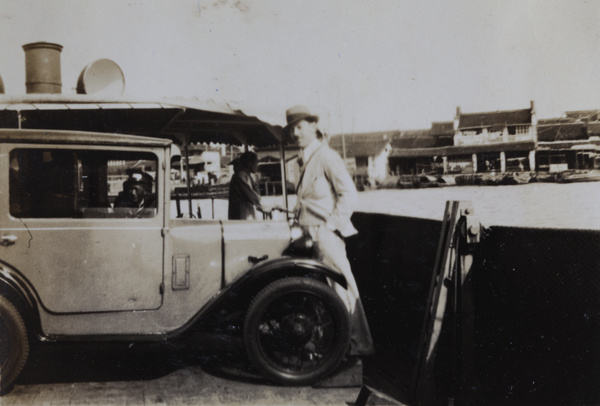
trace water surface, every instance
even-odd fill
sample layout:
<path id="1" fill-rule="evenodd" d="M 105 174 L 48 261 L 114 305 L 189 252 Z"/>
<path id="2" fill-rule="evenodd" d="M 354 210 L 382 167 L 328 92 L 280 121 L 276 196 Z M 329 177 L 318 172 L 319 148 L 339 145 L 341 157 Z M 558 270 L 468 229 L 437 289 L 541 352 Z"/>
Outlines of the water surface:
<path id="1" fill-rule="evenodd" d="M 429 219 L 442 220 L 447 200 L 463 200 L 472 202 L 475 213 L 483 224 L 487 226 L 495 225 L 529 227 L 585 229 L 600 230 L 600 182 L 560 184 L 552 183 L 534 183 L 523 185 L 489 186 L 456 186 L 421 189 L 390 189 L 359 192 L 357 211 L 389 214 Z M 193 201 L 193 211 L 196 212 L 199 203 L 203 218 L 212 218 L 213 204 L 210 200 Z M 214 200 L 214 218 L 227 219 L 227 200 Z M 262 200 L 268 204 L 284 205 L 282 196 L 265 196 Z M 296 195 L 290 195 L 288 199 L 290 209 L 295 205 Z M 187 201 L 181 201 L 183 210 L 187 212 Z M 172 206 L 172 217 L 177 213 Z"/>
<path id="2" fill-rule="evenodd" d="M 483 224 L 487 225 L 587 229 L 600 229 L 600 182 L 561 184 L 551 183 L 534 183 L 522 185 L 492 186 L 468 186 L 419 189 L 379 190 L 359 193 L 358 211 L 373 212 L 442 220 L 446 200 L 463 200 L 472 202 L 475 213 Z"/>

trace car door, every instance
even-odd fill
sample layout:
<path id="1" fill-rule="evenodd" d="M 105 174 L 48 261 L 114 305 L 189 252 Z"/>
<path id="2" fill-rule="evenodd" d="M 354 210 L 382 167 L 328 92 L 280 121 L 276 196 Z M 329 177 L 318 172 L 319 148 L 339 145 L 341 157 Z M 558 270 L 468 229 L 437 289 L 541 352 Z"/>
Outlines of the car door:
<path id="1" fill-rule="evenodd" d="M 23 273 L 33 287 L 43 307 L 48 311 L 56 313 L 70 313 L 144 310 L 160 308 L 162 301 L 163 266 L 163 239 L 162 232 L 164 211 L 157 187 L 163 180 L 161 149 L 125 147 L 53 145 L 32 146 L 3 144 L 1 156 L 10 164 L 1 166 L 9 180 L 2 186 L 3 204 L 7 210 L 2 210 L 0 223 L 2 239 L 11 241 L 0 248 L 0 256 L 3 261 Z M 121 208 L 114 207 L 114 201 L 128 179 L 128 172 L 134 169 L 148 173 L 153 182 L 152 191 L 154 198 L 151 206 L 139 209 L 131 207 Z M 6 191 L 10 197 L 6 203 Z"/>

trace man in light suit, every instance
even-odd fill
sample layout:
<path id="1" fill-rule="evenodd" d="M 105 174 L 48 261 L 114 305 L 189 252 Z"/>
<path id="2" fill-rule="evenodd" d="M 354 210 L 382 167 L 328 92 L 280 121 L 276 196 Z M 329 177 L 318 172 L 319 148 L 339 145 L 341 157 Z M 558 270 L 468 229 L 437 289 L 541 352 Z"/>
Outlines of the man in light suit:
<path id="1" fill-rule="evenodd" d="M 311 235 L 315 243 L 315 255 L 324 262 L 344 275 L 348 284 L 348 290 L 330 281 L 345 304 L 351 316 L 351 355 L 365 355 L 373 352 L 372 339 L 357 287 L 346 253 L 344 238 L 357 233 L 350 220 L 357 200 L 357 191 L 341 157 L 322 140 L 322 135 L 317 127 L 318 116 L 313 114 L 304 106 L 295 106 L 286 111 L 287 124 L 286 129 L 297 141 L 302 150 L 301 173 L 297 188 L 297 202 L 295 210 L 299 222 Z"/>

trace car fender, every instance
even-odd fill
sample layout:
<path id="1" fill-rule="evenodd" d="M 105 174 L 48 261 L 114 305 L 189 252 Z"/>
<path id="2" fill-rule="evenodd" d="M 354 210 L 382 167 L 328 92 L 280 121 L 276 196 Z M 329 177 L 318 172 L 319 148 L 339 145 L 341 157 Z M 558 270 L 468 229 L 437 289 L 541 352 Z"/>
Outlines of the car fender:
<path id="1" fill-rule="evenodd" d="M 212 315 L 220 315 L 223 308 L 245 309 L 250 303 L 254 296 L 270 283 L 276 280 L 288 277 L 297 276 L 323 280 L 329 278 L 344 288 L 348 288 L 346 278 L 340 273 L 318 260 L 309 258 L 297 258 L 284 256 L 259 262 L 220 291 L 185 325 L 168 335 L 175 336 L 187 330 L 197 323 L 207 319 Z"/>
<path id="2" fill-rule="evenodd" d="M 268 275 L 272 275 L 281 278 L 280 272 L 285 269 L 286 273 L 285 276 L 307 276 L 311 277 L 320 276 L 326 277 L 331 279 L 343 287 L 347 289 L 347 282 L 344 275 L 318 260 L 310 258 L 279 257 L 274 259 L 262 261 L 253 266 L 246 274 L 239 278 L 241 282 L 247 282 L 247 280 L 253 280 L 260 279 Z"/>
<path id="3" fill-rule="evenodd" d="M 34 332 L 41 340 L 39 316 L 37 310 L 38 301 L 35 294 L 34 290 L 25 277 L 19 271 L 2 261 L 0 261 L 0 295 L 10 300 L 17 308 L 27 323 L 27 328 L 32 328 Z"/>
<path id="4" fill-rule="evenodd" d="M 236 296 L 251 297 L 272 281 L 286 277 L 297 276 L 303 276 L 318 279 L 330 278 L 344 288 L 347 289 L 347 282 L 344 276 L 319 260 L 308 258 L 297 258 L 285 256 L 259 262 L 219 292 L 215 298 L 209 302 L 207 306 L 218 305 L 225 298 L 232 294 Z"/>

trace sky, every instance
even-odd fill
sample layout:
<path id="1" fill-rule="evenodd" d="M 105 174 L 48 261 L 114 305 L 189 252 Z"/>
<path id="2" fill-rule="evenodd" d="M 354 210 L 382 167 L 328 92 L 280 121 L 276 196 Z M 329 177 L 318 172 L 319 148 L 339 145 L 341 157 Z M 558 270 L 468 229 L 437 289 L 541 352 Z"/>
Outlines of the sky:
<path id="1" fill-rule="evenodd" d="M 533 99 L 539 119 L 558 117 L 571 110 L 600 109 L 600 2 L 595 0 L 507 0 L 503 1 L 461 0 L 253 0 L 0 0 L 0 73 L 7 95 L 25 95 L 24 44 L 40 41 L 58 43 L 64 47 L 61 54 L 62 94 L 74 94 L 79 73 L 91 62 L 106 57 L 120 66 L 126 79 L 123 98 L 157 100 L 176 97 L 206 99 L 229 104 L 273 124 L 285 124 L 285 109 L 302 103 L 320 115 L 322 127 L 331 134 L 429 128 L 432 122 L 453 120 L 458 105 L 466 113 L 529 108 Z"/>

